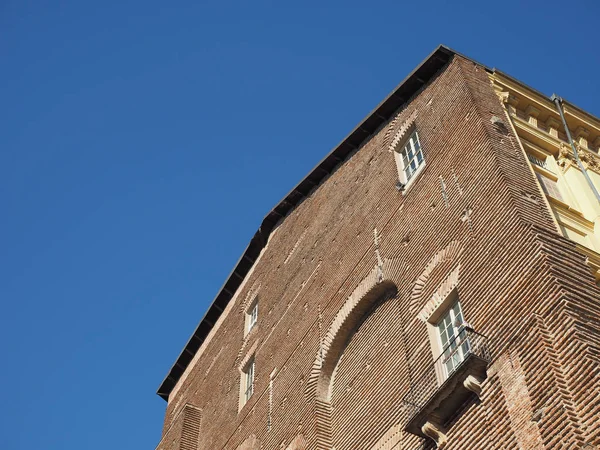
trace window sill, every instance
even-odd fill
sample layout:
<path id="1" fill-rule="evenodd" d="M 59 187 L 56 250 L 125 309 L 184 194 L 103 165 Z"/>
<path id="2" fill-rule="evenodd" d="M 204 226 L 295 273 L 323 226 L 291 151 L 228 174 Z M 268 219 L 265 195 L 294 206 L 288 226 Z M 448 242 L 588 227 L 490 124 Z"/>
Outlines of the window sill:
<path id="1" fill-rule="evenodd" d="M 538 166 L 532 163 L 530 163 L 530 164 L 534 171 L 548 178 L 553 181 L 557 182 L 558 180 L 558 176 L 554 173 L 548 169 Z"/>
<path id="2" fill-rule="evenodd" d="M 402 191 L 402 195 L 407 195 L 407 194 L 416 181 L 420 176 L 426 166 L 426 162 L 424 160 L 423 162 L 417 169 L 410 179 L 406 184 L 403 190 Z"/>

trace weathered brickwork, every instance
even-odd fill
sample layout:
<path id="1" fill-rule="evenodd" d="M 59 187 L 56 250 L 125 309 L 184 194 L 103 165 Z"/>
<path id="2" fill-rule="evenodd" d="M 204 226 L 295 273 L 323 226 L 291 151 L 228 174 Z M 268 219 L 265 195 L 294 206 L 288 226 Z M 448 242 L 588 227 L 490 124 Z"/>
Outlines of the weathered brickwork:
<path id="1" fill-rule="evenodd" d="M 575 244 L 560 235 L 530 167 L 483 67 L 457 55 L 422 89 L 279 223 L 262 253 L 169 398 L 160 450 L 180 449 L 402 449 L 435 448 L 435 442 L 404 431 L 409 408 L 401 401 L 416 380 L 434 363 L 426 317 L 456 288 L 467 323 L 487 337 L 491 360 L 479 397 L 473 395 L 442 428 L 445 449 L 509 449 L 600 448 L 600 292 Z M 398 175 L 391 146 L 404 125 L 417 128 L 427 165 L 404 193 L 394 188 Z M 254 394 L 240 408 L 242 369 L 253 355 L 255 359 Z M 258 324 L 245 336 L 245 309 L 258 296 Z"/>

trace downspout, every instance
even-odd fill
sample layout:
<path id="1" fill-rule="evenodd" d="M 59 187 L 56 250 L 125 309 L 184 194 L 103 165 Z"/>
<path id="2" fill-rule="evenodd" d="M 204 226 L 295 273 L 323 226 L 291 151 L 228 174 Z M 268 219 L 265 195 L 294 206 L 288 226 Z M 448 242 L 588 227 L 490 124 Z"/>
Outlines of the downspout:
<path id="1" fill-rule="evenodd" d="M 583 174 L 587 182 L 594 194 L 599 204 L 600 202 L 600 195 L 597 190 L 592 181 L 587 171 L 579 158 L 579 155 L 576 147 L 574 143 L 565 118 L 562 106 L 563 99 L 555 94 L 554 93 L 550 99 L 554 102 L 561 118 L 568 140 L 573 151 L 575 160 L 577 165 Z"/>

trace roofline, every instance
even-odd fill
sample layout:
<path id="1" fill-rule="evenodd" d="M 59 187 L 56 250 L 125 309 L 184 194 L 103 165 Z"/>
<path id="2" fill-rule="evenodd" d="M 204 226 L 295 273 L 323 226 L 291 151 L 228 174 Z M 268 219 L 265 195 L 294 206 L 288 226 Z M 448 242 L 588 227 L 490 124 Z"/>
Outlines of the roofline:
<path id="1" fill-rule="evenodd" d="M 492 69 L 492 73 L 496 74 L 496 73 L 514 83 L 524 87 L 545 100 L 549 102 L 550 105 L 549 108 L 554 111 L 558 113 L 556 110 L 556 107 L 550 96 L 534 88 L 512 76 L 496 68 Z M 600 118 L 589 112 L 584 110 L 578 106 L 573 103 L 562 97 L 561 97 L 563 101 L 567 106 L 575 111 L 580 115 L 588 118 L 596 122 L 600 123 Z"/>
<path id="2" fill-rule="evenodd" d="M 160 397 L 168 401 L 169 395 L 185 371 L 231 299 L 234 295 L 266 245 L 270 235 L 277 223 L 305 198 L 309 195 L 313 188 L 334 171 L 352 152 L 356 150 L 384 123 L 389 120 L 400 107 L 405 104 L 443 68 L 456 55 L 470 59 L 441 44 L 430 54 L 339 144 L 264 217 L 263 221 L 195 330 L 157 391 Z"/>

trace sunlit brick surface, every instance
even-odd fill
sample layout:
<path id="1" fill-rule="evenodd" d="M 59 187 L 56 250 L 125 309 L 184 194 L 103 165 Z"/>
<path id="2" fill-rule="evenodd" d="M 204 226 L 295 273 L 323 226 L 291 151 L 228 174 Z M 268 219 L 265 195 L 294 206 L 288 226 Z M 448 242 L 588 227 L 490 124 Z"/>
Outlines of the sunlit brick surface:
<path id="1" fill-rule="evenodd" d="M 600 445 L 600 293 L 583 258 L 558 231 L 512 128 L 492 124 L 492 115 L 508 120 L 484 69 L 457 55 L 439 74 L 281 222 L 262 255 L 170 397 L 160 449 L 193 448 L 171 435 L 186 432 L 180 411 L 189 404 L 202 411 L 196 449 L 403 449 L 436 448 L 434 443 L 403 431 L 408 412 L 400 400 L 434 359 L 426 326 L 418 316 L 449 276 L 458 277 L 457 287 L 465 319 L 479 332 L 487 335 L 492 358 L 479 400 L 468 401 L 445 428 L 448 449 L 575 449 Z M 397 169 L 390 148 L 391 137 L 413 117 L 425 154 L 426 166 L 406 193 L 396 191 Z M 248 403 L 239 409 L 241 365 L 255 353 L 255 390 Z M 258 294 L 259 312 L 257 326 L 244 337 L 245 306 Z M 382 280 L 394 287 L 391 294 L 372 300 L 367 293 Z M 382 267 L 378 267 L 373 230 L 377 229 Z"/>

